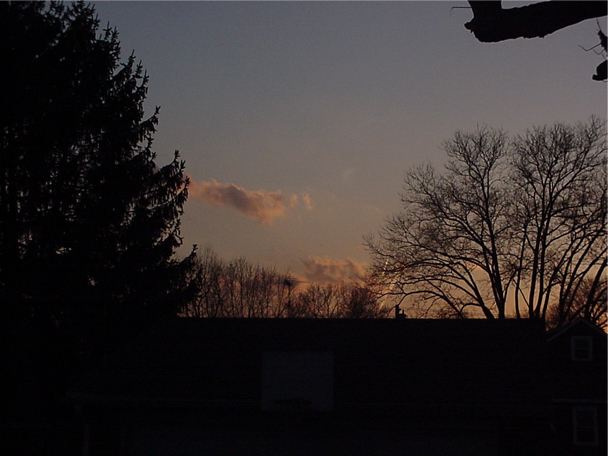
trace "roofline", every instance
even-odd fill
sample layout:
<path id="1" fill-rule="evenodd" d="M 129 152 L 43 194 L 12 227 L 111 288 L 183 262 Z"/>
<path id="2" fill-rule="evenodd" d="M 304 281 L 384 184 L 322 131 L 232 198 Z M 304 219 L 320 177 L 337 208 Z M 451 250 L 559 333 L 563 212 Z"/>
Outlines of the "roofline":
<path id="1" fill-rule="evenodd" d="M 608 335 L 603 331 L 596 325 L 592 323 L 588 320 L 582 317 L 581 317 L 576 320 L 560 328 L 554 329 L 555 333 L 550 336 L 547 340 L 549 342 L 561 335 L 573 327 L 581 323 L 585 324 L 594 330 L 599 334 L 605 337 Z"/>

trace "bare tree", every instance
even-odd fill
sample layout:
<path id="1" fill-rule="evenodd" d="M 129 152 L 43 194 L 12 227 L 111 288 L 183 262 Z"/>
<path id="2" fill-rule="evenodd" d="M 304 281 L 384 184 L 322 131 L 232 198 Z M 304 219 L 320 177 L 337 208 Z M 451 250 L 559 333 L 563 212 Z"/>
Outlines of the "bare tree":
<path id="1" fill-rule="evenodd" d="M 210 248 L 206 248 L 198 255 L 193 279 L 198 287 L 198 295 L 187 307 L 181 315 L 189 317 L 288 318 L 370 318 L 384 317 L 387 313 L 378 299 L 378 294 L 371 289 L 360 284 L 309 284 L 305 287 L 288 273 L 280 273 L 276 269 L 253 264 L 242 258 L 226 262 L 220 259 Z"/>
<path id="2" fill-rule="evenodd" d="M 388 316 L 390 310 L 382 305 L 378 299 L 378 295 L 369 287 L 355 284 L 349 285 L 341 285 L 339 289 L 338 294 L 337 316 L 341 318 L 380 318 Z"/>
<path id="3" fill-rule="evenodd" d="M 333 318 L 338 317 L 339 313 L 337 296 L 339 291 L 337 286 L 332 284 L 324 284 L 311 283 L 303 290 L 298 293 L 296 299 L 300 307 L 307 310 L 307 316 L 314 318 Z"/>
<path id="4" fill-rule="evenodd" d="M 561 300 L 556 302 L 549 307 L 546 318 L 548 327 L 554 328 L 573 321 L 581 317 L 606 330 L 607 326 L 607 320 L 608 302 L 606 274 L 593 278 L 589 277 L 582 282 L 573 299 L 566 301 Z"/>
<path id="5" fill-rule="evenodd" d="M 514 237 L 521 247 L 515 270 L 515 310 L 518 316 L 523 311 L 530 317 L 543 317 L 556 294 L 560 308 L 567 308 L 578 293 L 582 283 L 589 278 L 598 280 L 606 271 L 606 156 L 605 127 L 604 123 L 592 118 L 588 124 L 569 127 L 562 125 L 537 128 L 516 139 L 513 144 L 512 167 L 512 185 L 515 190 L 513 196 L 516 204 Z"/>
<path id="6" fill-rule="evenodd" d="M 507 155 L 507 138 L 505 133 L 483 127 L 473 134 L 457 133 L 452 141 L 446 142 L 444 146 L 449 158 L 445 175 L 438 175 L 431 166 L 418 166 L 408 172 L 405 179 L 404 191 L 401 195 L 404 210 L 390 218 L 380 232 L 378 242 L 370 237 L 366 242 L 373 259 L 372 278 L 390 287 L 388 292 L 408 299 L 410 314 L 425 316 L 432 310 L 448 306 L 455 315 L 464 316 L 467 308 L 475 307 L 489 318 L 505 316 L 506 294 L 501 268 L 502 243 L 507 239 L 506 233 L 510 225 L 510 198 L 501 197 L 504 188 L 502 171 Z"/>
<path id="7" fill-rule="evenodd" d="M 223 263 L 211 249 L 207 246 L 202 252 L 197 255 L 193 276 L 193 280 L 197 285 L 198 292 L 196 298 L 186 306 L 182 315 L 192 317 L 218 317 L 223 315 L 222 285 Z"/>
<path id="8" fill-rule="evenodd" d="M 210 248 L 206 248 L 197 258 L 195 274 L 199 292 L 195 300 L 191 302 L 183 312 L 183 316 L 194 317 L 254 317 L 263 318 L 283 316 L 289 312 L 289 303 L 293 279 L 290 274 L 279 273 L 276 269 L 253 265 L 243 258 L 238 259 L 227 262 L 220 259 Z"/>
<path id="9" fill-rule="evenodd" d="M 384 293 L 396 296 L 407 304 L 409 315 L 465 317 L 481 314 L 487 318 L 506 318 L 511 304 L 517 317 L 545 317 L 549 305 L 557 301 L 563 308 L 573 299 L 583 280 L 606 273 L 606 216 L 605 123 L 593 118 L 587 123 L 572 127 L 559 124 L 552 127 L 536 128 L 510 142 L 505 132 L 483 127 L 472 133 L 456 133 L 453 139 L 443 144 L 449 159 L 443 174 L 438 174 L 431 166 L 415 167 L 407 173 L 402 196 L 403 210 L 386 221 L 377 237 L 367 237 L 366 244 L 372 255 L 371 281 L 384 287 Z"/>
<path id="10" fill-rule="evenodd" d="M 340 284 L 310 284 L 296 295 L 295 304 L 301 311 L 301 316 L 316 318 L 382 318 L 387 316 L 390 310 L 383 306 L 377 293 L 371 287 L 356 283 L 344 283 Z"/>

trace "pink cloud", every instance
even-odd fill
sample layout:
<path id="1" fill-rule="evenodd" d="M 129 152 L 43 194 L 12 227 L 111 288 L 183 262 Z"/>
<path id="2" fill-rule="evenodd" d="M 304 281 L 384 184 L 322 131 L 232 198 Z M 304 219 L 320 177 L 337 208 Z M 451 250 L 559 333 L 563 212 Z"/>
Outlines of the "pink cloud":
<path id="1" fill-rule="evenodd" d="M 365 266 L 350 259 L 342 260 L 338 260 L 327 258 L 321 258 L 313 256 L 309 256 L 308 258 L 302 261 L 306 269 L 304 275 L 307 281 L 318 283 L 332 283 L 336 284 L 348 282 L 357 282 L 365 273 Z"/>
<path id="2" fill-rule="evenodd" d="M 190 177 L 189 195 L 203 203 L 215 206 L 229 206 L 239 211 L 251 219 L 266 225 L 272 224 L 275 218 L 283 216 L 298 203 L 298 197 L 294 195 L 290 197 L 283 195 L 281 191 L 270 192 L 263 190 L 247 190 L 230 183 L 219 183 L 213 179 L 209 182 L 203 181 L 199 182 L 195 181 Z"/>
<path id="3" fill-rule="evenodd" d="M 311 197 L 308 193 L 305 193 L 301 195 L 303 202 L 305 206 L 308 210 L 312 210 L 313 209 L 313 205 Z"/>

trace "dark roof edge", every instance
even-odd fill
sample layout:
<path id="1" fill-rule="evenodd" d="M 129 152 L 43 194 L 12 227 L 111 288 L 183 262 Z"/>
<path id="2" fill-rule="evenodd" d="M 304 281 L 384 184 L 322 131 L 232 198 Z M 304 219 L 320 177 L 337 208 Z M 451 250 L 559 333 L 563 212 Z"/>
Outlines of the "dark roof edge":
<path id="1" fill-rule="evenodd" d="M 561 327 L 548 332 L 549 338 L 546 340 L 549 342 L 558 337 L 569 330 L 575 326 L 579 324 L 585 324 L 594 330 L 599 334 L 605 337 L 608 335 L 600 328 L 586 319 L 581 317 L 576 320 L 575 321 Z"/>

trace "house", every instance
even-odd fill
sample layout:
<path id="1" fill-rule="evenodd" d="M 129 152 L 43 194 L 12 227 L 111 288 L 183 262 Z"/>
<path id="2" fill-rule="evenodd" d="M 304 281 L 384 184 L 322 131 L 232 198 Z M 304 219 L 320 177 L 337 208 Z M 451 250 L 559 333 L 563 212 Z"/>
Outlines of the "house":
<path id="1" fill-rule="evenodd" d="M 547 333 L 548 370 L 547 375 L 553 412 L 551 421 L 557 447 L 560 451 L 553 454 L 576 455 L 607 455 L 607 406 L 607 336 L 605 332 L 584 319 L 579 319 L 574 322 Z"/>
<path id="2" fill-rule="evenodd" d="M 314 319 L 183 319 L 164 323 L 152 329 L 74 386 L 68 395 L 81 420 L 82 455 L 371 455 L 545 455 L 554 444 L 557 397 L 553 388 L 547 388 L 547 340 L 542 320 L 432 320 L 386 319 L 354 320 Z M 597 404 L 596 421 L 600 425 L 601 404 Z M 561 337 L 556 334 L 551 346 L 556 349 Z M 578 415 L 581 440 L 584 415 Z"/>

